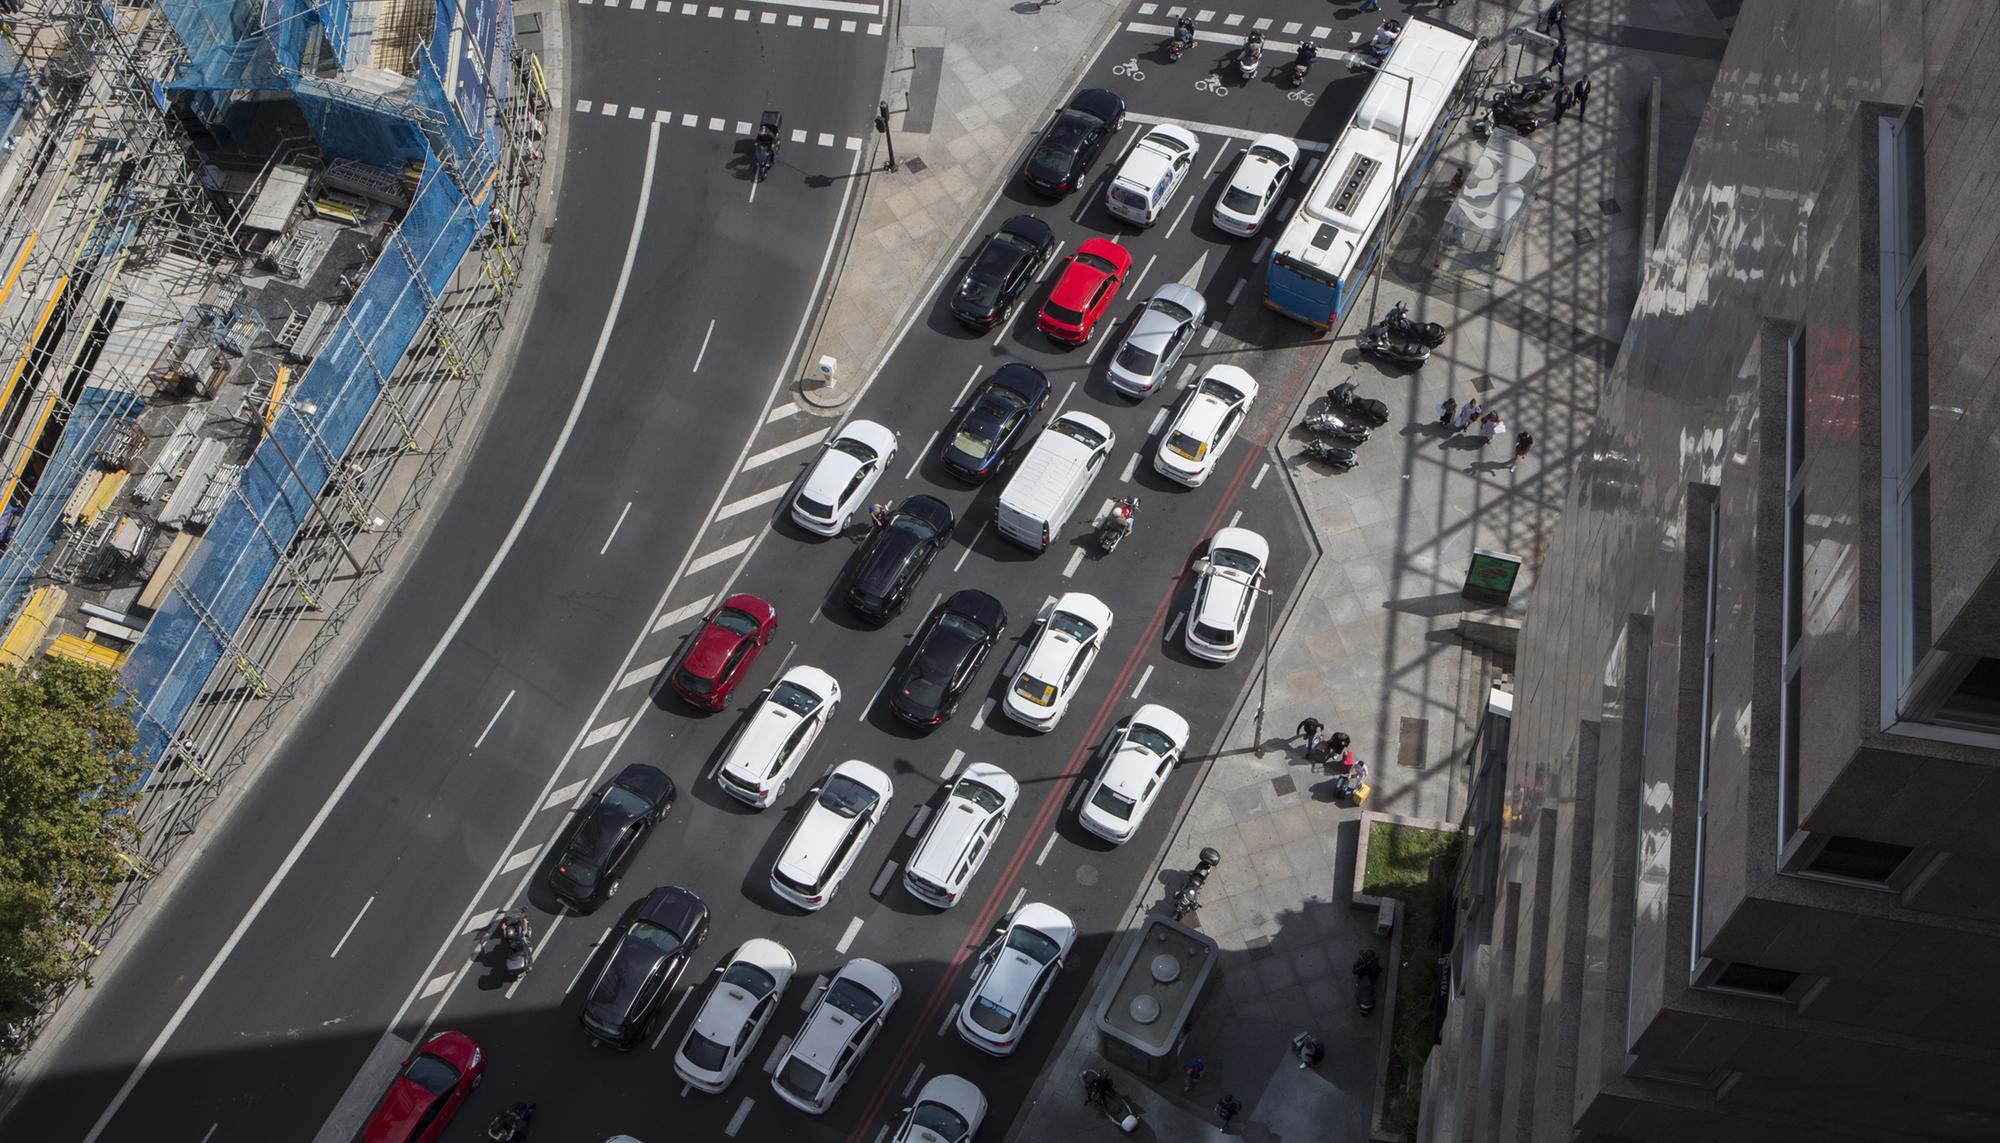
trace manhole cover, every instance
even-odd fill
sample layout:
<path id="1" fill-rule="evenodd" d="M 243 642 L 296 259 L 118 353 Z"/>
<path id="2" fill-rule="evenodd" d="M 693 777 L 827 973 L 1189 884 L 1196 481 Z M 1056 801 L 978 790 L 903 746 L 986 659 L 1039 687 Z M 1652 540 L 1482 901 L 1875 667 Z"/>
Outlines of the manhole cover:
<path id="1" fill-rule="evenodd" d="M 1274 792 L 1277 796 L 1287 796 L 1296 792 L 1296 782 L 1290 775 L 1281 775 L 1271 779 Z"/>
<path id="2" fill-rule="evenodd" d="M 1131 1001 L 1127 1012 L 1136 1024 L 1148 1025 L 1157 1020 L 1160 1014 L 1160 1005 L 1152 996 L 1142 994 Z"/>
<path id="3" fill-rule="evenodd" d="M 1598 204 L 1601 212 L 1605 215 L 1609 216 L 1618 214 L 1622 209 L 1615 198 L 1607 198 L 1602 200 Z"/>
<path id="4" fill-rule="evenodd" d="M 1573 236 L 1576 244 L 1580 246 L 1588 244 L 1595 240 L 1592 232 L 1588 227 L 1575 229 Z"/>
<path id="5" fill-rule="evenodd" d="M 915 174 L 923 172 L 927 167 L 925 160 L 921 156 L 909 158 L 903 165 L 910 173 Z"/>
<path id="6" fill-rule="evenodd" d="M 1155 981 L 1164 984 L 1173 982 L 1181 975 L 1181 968 L 1177 958 L 1170 954 L 1163 953 L 1152 959 L 1151 966 L 1151 975 Z"/>

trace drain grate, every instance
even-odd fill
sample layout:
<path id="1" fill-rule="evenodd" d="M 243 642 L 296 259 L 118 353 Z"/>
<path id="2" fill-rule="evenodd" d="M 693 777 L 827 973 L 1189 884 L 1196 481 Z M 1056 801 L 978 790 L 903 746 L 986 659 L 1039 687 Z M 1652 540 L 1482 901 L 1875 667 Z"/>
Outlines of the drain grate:
<path id="1" fill-rule="evenodd" d="M 1287 796 L 1295 793 L 1297 788 L 1294 779 L 1289 775 L 1281 775 L 1271 779 L 1272 787 L 1277 796 Z"/>
<path id="2" fill-rule="evenodd" d="M 910 174 L 918 174 L 928 168 L 922 156 L 912 157 L 901 164 Z"/>
<path id="3" fill-rule="evenodd" d="M 1481 374 L 1472 379 L 1472 384 L 1476 391 L 1483 393 L 1491 392 L 1496 386 L 1489 374 Z"/>
<path id="4" fill-rule="evenodd" d="M 1426 719 L 1402 717 L 1397 756 L 1398 765 L 1406 768 L 1421 769 L 1424 763 L 1428 724 Z"/>
<path id="5" fill-rule="evenodd" d="M 1615 198 L 1607 198 L 1599 201 L 1598 205 L 1602 213 L 1607 216 L 1618 215 L 1621 211 L 1621 207 Z"/>
<path id="6" fill-rule="evenodd" d="M 1588 227 L 1579 228 L 1573 232 L 1573 237 L 1577 245 L 1581 246 L 1586 245 L 1594 241 L 1594 234 Z"/>

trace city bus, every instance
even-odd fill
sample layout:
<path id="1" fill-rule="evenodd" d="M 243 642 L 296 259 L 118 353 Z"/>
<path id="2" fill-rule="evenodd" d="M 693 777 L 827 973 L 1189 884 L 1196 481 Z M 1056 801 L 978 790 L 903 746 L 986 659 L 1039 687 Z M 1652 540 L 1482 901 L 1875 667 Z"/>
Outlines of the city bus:
<path id="1" fill-rule="evenodd" d="M 1323 331 L 1332 328 L 1351 305 L 1385 244 L 1393 202 L 1406 199 L 1429 167 L 1471 73 L 1477 41 L 1469 32 L 1412 18 L 1403 30 L 1276 243 L 1265 270 L 1264 302 L 1270 309 Z"/>

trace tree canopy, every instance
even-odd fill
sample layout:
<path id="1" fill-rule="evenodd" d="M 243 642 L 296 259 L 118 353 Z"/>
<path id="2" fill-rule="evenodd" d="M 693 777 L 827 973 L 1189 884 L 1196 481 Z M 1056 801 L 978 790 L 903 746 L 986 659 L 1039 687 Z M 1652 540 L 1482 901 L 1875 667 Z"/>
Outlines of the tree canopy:
<path id="1" fill-rule="evenodd" d="M 136 841 L 138 830 L 130 815 L 142 768 L 131 750 L 137 739 L 132 703 L 120 693 L 115 673 L 103 667 L 50 657 L 20 668 L 0 668 L 0 1024 L 24 1023 L 77 979 L 89 980 L 76 941 L 94 925 L 128 871 L 118 856 Z M 23 1050 L 14 1037 L 7 1036 L 0 1054 Z"/>

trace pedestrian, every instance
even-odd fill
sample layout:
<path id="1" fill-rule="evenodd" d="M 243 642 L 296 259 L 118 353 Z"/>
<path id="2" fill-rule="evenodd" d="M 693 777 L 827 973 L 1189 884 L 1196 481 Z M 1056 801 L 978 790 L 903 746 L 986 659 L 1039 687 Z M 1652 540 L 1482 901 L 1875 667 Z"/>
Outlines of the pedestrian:
<path id="1" fill-rule="evenodd" d="M 1315 717 L 1309 716 L 1301 720 L 1295 731 L 1295 735 L 1303 738 L 1306 756 L 1310 760 L 1318 746 L 1323 728 L 1323 723 Z"/>
<path id="2" fill-rule="evenodd" d="M 1362 13 L 1370 13 L 1377 12 L 1381 10 L 1380 0 L 1363 0 L 1358 11 Z"/>
<path id="3" fill-rule="evenodd" d="M 1564 72 L 1567 54 L 1567 40 L 1558 42 L 1551 56 L 1550 61 L 1541 71 L 1541 75 L 1545 77 L 1553 73 L 1557 84 L 1561 85 L 1564 80 Z"/>
<path id="4" fill-rule="evenodd" d="M 1494 411 L 1486 414 L 1481 421 L 1479 429 L 1479 438 L 1478 447 L 1482 449 L 1497 436 L 1505 431 L 1505 424 L 1498 412 Z"/>
<path id="5" fill-rule="evenodd" d="M 1326 765 L 1330 768 L 1337 763 L 1344 769 L 1353 765 L 1353 757 L 1350 749 L 1351 739 L 1345 732 L 1335 732 L 1329 741 L 1325 756 Z"/>
<path id="6" fill-rule="evenodd" d="M 1554 95 L 1554 112 L 1550 122 L 1560 122 L 1570 109 L 1573 102 L 1573 97 L 1570 87 L 1558 86 Z"/>
<path id="7" fill-rule="evenodd" d="M 1524 430 L 1517 433 L 1515 438 L 1513 458 L 1508 467 L 1510 471 L 1514 471 L 1520 460 L 1528 456 L 1534 443 L 1532 435 Z"/>
<path id="8" fill-rule="evenodd" d="M 1438 423 L 1450 431 L 1458 410 L 1458 404 L 1455 398 L 1448 396 L 1437 405 Z"/>
<path id="9" fill-rule="evenodd" d="M 888 519 L 890 505 L 886 502 L 877 502 L 872 504 L 869 510 L 870 519 L 876 528 L 881 528 L 886 526 Z"/>
<path id="10" fill-rule="evenodd" d="M 1538 24 L 1538 29 L 1557 36 L 1558 38 L 1566 41 L 1566 32 L 1564 26 L 1565 13 L 1563 0 L 1556 0 L 1544 12 Z"/>
<path id="11" fill-rule="evenodd" d="M 1581 119 L 1585 110 L 1591 86 L 1591 81 L 1589 75 L 1585 74 L 1571 87 L 1571 93 L 1574 103 L 1575 114 Z"/>
<path id="12" fill-rule="evenodd" d="M 1203 1059 L 1197 1057 L 1189 1062 L 1184 1068 L 1184 1092 L 1190 1091 L 1201 1079 L 1205 1070 L 1205 1065 Z"/>
<path id="13" fill-rule="evenodd" d="M 1298 1068 L 1303 1069 L 1316 1066 L 1324 1056 L 1324 1048 L 1320 1041 L 1308 1030 L 1303 1030 L 1293 1039 L 1292 1044 L 1300 1062 Z"/>
<path id="14" fill-rule="evenodd" d="M 1226 1131 L 1232 1118 L 1242 1109 L 1242 1103 L 1232 1094 L 1227 1094 L 1218 1102 L 1215 1109 L 1220 1119 L 1222 1127 Z"/>
<path id="15" fill-rule="evenodd" d="M 1469 426 L 1481 416 L 1485 410 L 1476 397 L 1467 401 L 1460 409 L 1453 426 L 1455 432 L 1465 432 Z"/>

